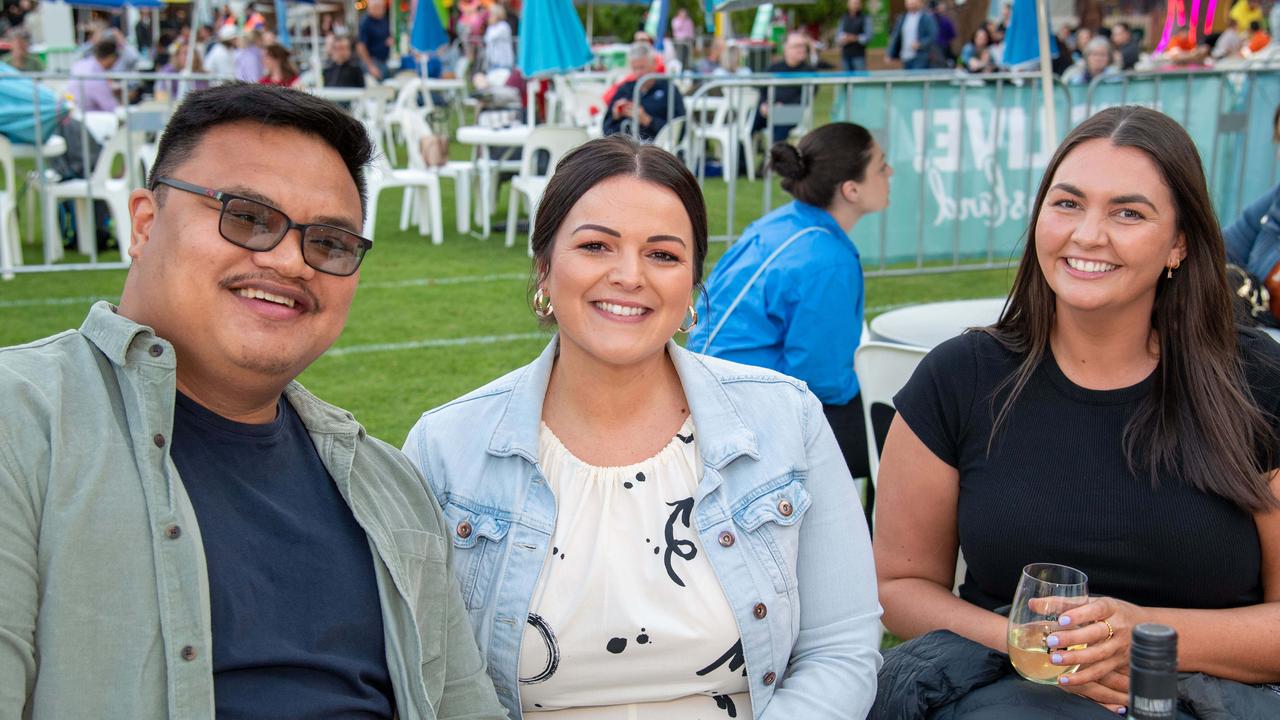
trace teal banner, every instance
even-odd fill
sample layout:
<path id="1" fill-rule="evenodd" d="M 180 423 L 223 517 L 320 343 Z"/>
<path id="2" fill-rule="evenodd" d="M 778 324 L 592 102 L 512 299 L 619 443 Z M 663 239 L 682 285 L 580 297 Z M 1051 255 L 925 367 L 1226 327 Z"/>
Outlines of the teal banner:
<path id="1" fill-rule="evenodd" d="M 1038 81 L 937 80 L 864 84 L 838 89 L 831 119 L 855 121 L 873 131 L 894 169 L 889 209 L 861 220 L 853 234 L 867 270 L 977 262 L 1001 263 L 1020 256 L 1035 192 L 1053 151 L 1069 129 L 1102 108 L 1123 104 L 1140 104 L 1165 112 L 1182 124 L 1198 146 L 1220 221 L 1230 223 L 1246 203 L 1268 191 L 1276 182 L 1277 166 L 1272 117 L 1280 100 L 1280 73 L 1256 73 L 1137 76 L 1092 88 L 1054 86 L 1058 138 L 1046 135 L 1043 97 Z"/>

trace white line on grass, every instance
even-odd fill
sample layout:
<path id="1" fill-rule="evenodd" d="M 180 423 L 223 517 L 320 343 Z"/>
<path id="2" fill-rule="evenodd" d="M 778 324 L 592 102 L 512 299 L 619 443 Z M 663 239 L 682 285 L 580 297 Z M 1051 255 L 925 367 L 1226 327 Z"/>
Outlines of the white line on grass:
<path id="1" fill-rule="evenodd" d="M 347 355 L 377 352 L 388 352 L 434 348 L 497 344 L 502 343 L 536 339 L 547 340 L 549 335 L 542 332 L 531 332 L 510 334 L 422 340 L 392 343 L 376 343 L 332 348 L 324 355 L 328 357 L 338 357 Z"/>
<path id="2" fill-rule="evenodd" d="M 87 304 L 91 304 L 100 300 L 105 300 L 118 303 L 118 297 L 102 296 L 80 296 L 78 297 L 61 297 L 37 298 L 14 300 L 0 300 L 0 309 L 20 308 L 38 306 L 53 306 Z"/>

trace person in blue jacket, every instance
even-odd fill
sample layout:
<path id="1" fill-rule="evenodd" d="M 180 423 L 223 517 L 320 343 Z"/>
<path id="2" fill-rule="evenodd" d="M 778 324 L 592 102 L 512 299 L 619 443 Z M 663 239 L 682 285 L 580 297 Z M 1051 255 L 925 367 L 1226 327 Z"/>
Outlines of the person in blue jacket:
<path id="1" fill-rule="evenodd" d="M 850 123 L 833 123 L 811 131 L 795 147 L 782 141 L 771 148 L 772 169 L 782 177 L 782 187 L 796 199 L 753 222 L 717 264 L 704 293 L 706 317 L 690 334 L 688 348 L 713 356 L 772 369 L 803 380 L 821 401 L 853 477 L 867 477 L 866 437 L 858 381 L 854 371 L 854 352 L 861 339 L 864 309 L 864 286 L 859 251 L 848 236 L 861 217 L 887 208 L 892 171 L 883 151 L 864 127 Z"/>
<path id="2" fill-rule="evenodd" d="M 1268 325 L 1280 327 L 1280 185 L 1276 185 L 1246 207 L 1239 218 L 1223 231 L 1227 261 L 1242 268 L 1252 276 L 1260 280 L 1270 293 L 1269 316 L 1260 318 Z"/>

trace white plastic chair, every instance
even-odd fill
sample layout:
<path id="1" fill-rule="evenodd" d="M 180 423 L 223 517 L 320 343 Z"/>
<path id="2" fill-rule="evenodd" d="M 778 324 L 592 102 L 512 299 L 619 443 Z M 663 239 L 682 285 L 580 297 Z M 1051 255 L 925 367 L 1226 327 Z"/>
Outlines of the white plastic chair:
<path id="1" fill-rule="evenodd" d="M 539 126 L 533 130 L 523 147 L 519 174 L 511 179 L 506 232 L 506 247 L 514 246 L 517 222 L 519 218 L 520 200 L 522 196 L 526 199 L 529 211 L 528 236 L 532 238 L 537 207 L 550 176 L 556 165 L 566 153 L 590 139 L 583 128 Z M 550 154 L 547 166 L 547 175 L 537 175 L 536 160 L 541 151 Z"/>
<path id="2" fill-rule="evenodd" d="M 706 157 L 707 146 L 713 143 L 719 147 L 723 166 L 723 176 L 727 181 L 736 176 L 737 168 L 736 158 L 731 159 L 730 148 L 735 141 L 738 145 L 740 156 L 746 160 L 748 179 L 755 180 L 755 156 L 751 133 L 759 103 L 759 91 L 753 88 L 725 88 L 725 102 L 718 106 L 710 125 L 691 125 L 695 164 Z"/>
<path id="3" fill-rule="evenodd" d="M 668 121 L 654 138 L 653 144 L 673 154 L 687 165 L 691 164 L 685 156 L 685 146 L 684 137 L 686 130 L 687 116 L 679 116 Z"/>
<path id="4" fill-rule="evenodd" d="M 366 130 L 375 146 L 374 164 L 367 176 L 369 200 L 367 204 L 364 237 L 374 239 L 379 199 L 383 190 L 397 187 L 403 188 L 405 193 L 413 195 L 419 234 L 424 236 L 428 234 L 428 224 L 433 244 L 441 244 L 443 240 L 443 228 L 441 216 L 441 200 L 439 174 L 425 170 L 410 168 L 397 169 L 393 167 L 382 148 L 378 130 L 366 124 Z M 408 230 L 408 214 L 402 209 L 400 230 Z"/>
<path id="5" fill-rule="evenodd" d="M 18 229 L 16 202 L 15 166 L 11 144 L 7 138 L 0 136 L 0 171 L 3 175 L 4 187 L 0 194 L 0 277 L 6 280 L 13 278 L 13 268 L 23 264 L 21 241 Z"/>
<path id="6" fill-rule="evenodd" d="M 138 178 L 126 166 L 122 177 L 113 177 L 112 170 L 117 158 L 127 162 L 128 154 L 127 144 L 132 136 L 137 147 L 139 133 L 116 131 L 103 147 L 88 179 L 69 179 L 48 186 L 45 195 L 45 212 L 48 217 L 56 217 L 57 207 L 62 200 L 74 200 L 78 250 L 85 254 L 93 254 L 96 241 L 93 200 L 105 203 L 112 217 L 122 262 L 130 263 L 128 252 L 131 234 L 128 198 L 132 188 L 131 175 Z M 55 223 L 47 223 L 49 231 L 45 238 L 45 263 L 51 263 L 63 257 L 62 242 Z M 134 160 L 140 164 L 140 158 L 135 155 Z"/>
<path id="7" fill-rule="evenodd" d="M 409 159 L 408 168 L 433 173 L 453 181 L 455 192 L 455 220 L 457 232 L 466 233 L 470 231 L 470 198 L 474 167 L 471 161 L 448 161 L 445 165 L 433 168 L 427 167 L 421 152 L 421 140 L 426 137 L 432 137 L 430 126 L 420 115 L 408 115 L 405 119 L 404 129 Z M 411 221 L 416 205 L 411 200 L 410 194 L 406 192 L 402 207 L 402 225 L 406 224 L 406 220 Z"/>
<path id="8" fill-rule="evenodd" d="M 855 353 L 855 367 L 862 399 L 872 488 L 876 487 L 879 466 L 880 452 L 872 422 L 872 407 L 878 405 L 893 407 L 893 396 L 906 385 L 919 363 L 930 350 L 926 348 L 875 341 L 869 341 L 860 345 Z M 963 580 L 967 567 L 962 555 L 958 555 L 953 590 L 957 589 Z"/>
<path id="9" fill-rule="evenodd" d="M 424 90 L 421 79 L 415 77 L 405 81 L 396 92 L 395 99 L 390 108 L 382 119 L 381 127 L 383 131 L 384 143 L 390 163 L 398 164 L 395 145 L 397 140 L 405 138 L 404 128 L 408 117 L 415 116 L 423 117 L 434 108 L 431 93 Z M 375 122 L 374 127 L 380 127 Z"/>

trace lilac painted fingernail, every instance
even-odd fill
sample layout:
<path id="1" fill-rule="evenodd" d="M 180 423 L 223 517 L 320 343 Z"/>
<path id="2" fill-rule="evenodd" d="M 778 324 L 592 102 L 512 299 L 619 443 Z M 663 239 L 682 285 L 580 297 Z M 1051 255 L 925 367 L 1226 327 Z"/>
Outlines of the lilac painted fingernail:
<path id="1" fill-rule="evenodd" d="M 1123 716 L 1127 715 L 1127 707 L 1123 707 L 1118 708 L 1117 713 L 1119 715 Z"/>
<path id="2" fill-rule="evenodd" d="M 1070 680 L 1069 677 L 1065 676 L 1060 676 L 1058 680 L 1060 684 L 1069 684 Z"/>
<path id="3" fill-rule="evenodd" d="M 1066 615 L 1060 615 L 1058 621 L 1061 626 L 1068 626 L 1072 624 L 1071 618 Z"/>
<path id="4" fill-rule="evenodd" d="M 1051 662 L 1054 664 L 1062 664 L 1062 655 L 1057 653 L 1051 654 Z"/>
<path id="5" fill-rule="evenodd" d="M 1053 648 L 1057 647 L 1060 643 L 1060 639 L 1055 635 L 1049 635 L 1046 639 L 1046 644 L 1049 648 Z"/>

